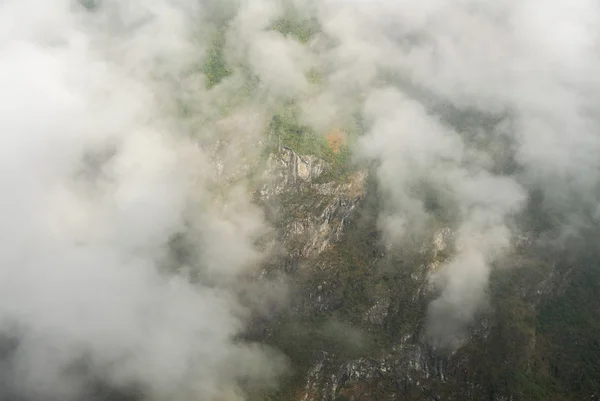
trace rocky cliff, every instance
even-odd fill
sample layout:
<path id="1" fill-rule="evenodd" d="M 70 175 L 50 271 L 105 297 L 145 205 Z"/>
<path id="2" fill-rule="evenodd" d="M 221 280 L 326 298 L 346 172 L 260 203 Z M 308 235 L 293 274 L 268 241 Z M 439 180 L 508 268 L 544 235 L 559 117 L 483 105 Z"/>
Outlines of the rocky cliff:
<path id="1" fill-rule="evenodd" d="M 427 305 L 436 295 L 427 278 L 453 253 L 453 230 L 446 226 L 433 227 L 418 246 L 399 248 L 386 245 L 377 230 L 378 190 L 367 170 L 355 170 L 342 179 L 327 178 L 328 163 L 314 156 L 298 154 L 288 146 L 269 154 L 262 185 L 255 196 L 277 228 L 276 237 L 283 250 L 264 273 L 281 275 L 291 288 L 291 304 L 254 324 L 249 337 L 280 349 L 289 357 L 291 373 L 279 391 L 269 396 L 273 400 L 330 401 L 339 400 L 554 400 L 596 399 L 598 371 L 598 364 L 575 361 L 580 372 L 577 387 L 568 381 L 572 374 L 555 353 L 565 341 L 561 327 L 548 328 L 548 309 L 573 296 L 572 273 L 587 277 L 590 271 L 557 258 L 537 244 L 533 232 L 524 233 L 513 243 L 513 251 L 501 260 L 493 276 L 489 307 L 469 328 L 468 340 L 455 349 L 434 349 L 427 340 L 425 322 Z M 598 342 L 586 336 L 579 348 L 590 346 L 597 352 Z"/>

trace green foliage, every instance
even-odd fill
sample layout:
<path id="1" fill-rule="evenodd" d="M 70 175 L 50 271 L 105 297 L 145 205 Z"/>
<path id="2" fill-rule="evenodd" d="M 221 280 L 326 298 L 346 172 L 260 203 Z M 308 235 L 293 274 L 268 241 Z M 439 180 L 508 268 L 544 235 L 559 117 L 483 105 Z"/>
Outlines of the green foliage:
<path id="1" fill-rule="evenodd" d="M 549 277 L 549 269 L 554 269 L 543 256 L 534 254 L 532 258 L 520 260 L 518 269 L 495 271 L 491 279 L 490 296 L 494 312 L 493 323 L 487 338 L 472 341 L 455 356 L 455 360 L 468 359 L 468 381 L 479 385 L 482 392 L 478 397 L 510 396 L 516 401 L 541 400 L 579 400 L 600 390 L 597 379 L 600 375 L 600 325 L 596 313 L 600 308 L 597 292 L 600 287 L 600 271 L 595 267 L 580 265 L 571 270 L 559 269 L 559 277 L 567 277 L 558 288 L 545 295 L 539 293 L 540 284 Z M 540 299 L 544 300 L 538 309 L 533 307 Z"/>
<path id="2" fill-rule="evenodd" d="M 307 73 L 306 77 L 308 82 L 314 85 L 321 85 L 323 82 L 323 76 L 321 72 L 318 69 L 312 68 Z"/>
<path id="3" fill-rule="evenodd" d="M 223 32 L 218 32 L 214 37 L 212 45 L 207 52 L 205 61 L 201 69 L 206 77 L 206 85 L 209 89 L 215 86 L 232 73 L 227 63 L 224 58 L 223 48 L 225 40 Z"/>
<path id="4" fill-rule="evenodd" d="M 517 401 L 567 400 L 574 401 L 600 392 L 600 321 L 598 314 L 600 310 L 600 271 L 593 260 L 581 264 L 570 273 L 565 267 L 557 276 L 566 277 L 557 289 L 541 295 L 540 288 L 547 289 L 545 282 L 555 269 L 556 259 L 549 255 L 530 250 L 513 256 L 507 261 L 520 267 L 511 269 L 494 269 L 489 294 L 492 313 L 485 336 L 474 338 L 449 359 L 446 382 L 434 383 L 435 391 L 451 399 L 460 399 L 461 391 L 468 391 L 472 399 L 498 399 L 502 396 Z M 406 253 L 379 258 L 378 240 L 370 236 L 377 231 L 375 221 L 381 206 L 371 187 L 366 198 L 361 204 L 360 218 L 354 220 L 346 227 L 342 241 L 321 255 L 315 263 L 322 267 L 295 278 L 301 293 L 309 293 L 323 282 L 328 282 L 326 310 L 306 310 L 301 319 L 294 317 L 277 329 L 278 345 L 288 353 L 299 371 L 313 365 L 322 351 L 332 352 L 338 363 L 360 355 L 377 356 L 388 352 L 401 333 L 418 331 L 426 314 L 428 299 L 414 297 L 416 287 L 424 283 L 414 279 L 425 262 L 419 256 Z M 273 120 L 271 128 L 284 146 L 288 146 L 301 154 L 313 154 L 337 166 L 350 166 L 346 154 L 333 152 L 325 138 L 298 124 L 291 112 L 278 115 Z M 362 319 L 366 311 L 382 293 L 393 293 L 388 315 L 381 326 L 368 326 L 368 334 L 360 348 L 341 344 L 323 328 L 332 319 L 346 322 L 354 328 L 366 328 Z M 295 210 L 305 206 L 310 210 L 319 210 L 319 198 L 309 193 L 295 194 Z M 299 372 L 291 388 L 305 385 Z M 541 217 L 538 222 L 525 222 L 535 229 L 545 221 Z M 385 271 L 386 263 L 392 267 Z M 291 396 L 279 399 L 295 399 Z"/>
<path id="5" fill-rule="evenodd" d="M 581 396 L 600 392 L 600 323 L 599 315 L 600 307 L 600 299 L 597 294 L 600 287 L 600 270 L 594 264 L 574 269 L 571 273 L 561 295 L 550 299 L 543 304 L 537 320 L 537 328 L 545 343 L 544 356 L 548 361 L 550 373 L 570 393 Z"/>
<path id="6" fill-rule="evenodd" d="M 319 29 L 316 21 L 310 20 L 300 20 L 290 16 L 277 20 L 271 27 L 271 29 L 279 32 L 286 36 L 291 36 L 303 43 L 307 42 L 313 35 L 317 33 Z"/>
<path id="7" fill-rule="evenodd" d="M 300 155 L 313 155 L 329 163 L 331 168 L 326 171 L 318 180 L 320 182 L 328 182 L 334 180 L 342 180 L 348 176 L 353 170 L 351 163 L 351 155 L 349 146 L 345 144 L 336 152 L 332 149 L 327 140 L 323 135 L 316 133 L 308 127 L 297 123 L 292 111 L 285 114 L 276 114 L 273 118 L 269 128 L 270 132 L 274 134 L 271 138 L 270 144 L 266 149 L 267 153 L 273 151 L 277 145 L 278 140 L 282 146 L 287 146 Z"/>

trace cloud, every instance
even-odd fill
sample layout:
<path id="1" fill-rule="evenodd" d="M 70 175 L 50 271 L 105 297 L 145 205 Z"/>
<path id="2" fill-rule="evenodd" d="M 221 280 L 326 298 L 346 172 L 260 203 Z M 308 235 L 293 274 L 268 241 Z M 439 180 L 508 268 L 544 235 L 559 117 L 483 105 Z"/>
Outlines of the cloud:
<path id="1" fill-rule="evenodd" d="M 236 288 L 264 257 L 253 245 L 265 228 L 261 213 L 252 203 L 243 181 L 227 186 L 215 170 L 214 137 L 208 127 L 193 133 L 206 139 L 203 147 L 190 134 L 189 127 L 175 117 L 177 82 L 199 52 L 193 41 L 194 24 L 203 12 L 195 1 L 103 1 L 90 11 L 71 1 L 4 1 L 0 18 L 0 66 L 1 190 L 2 245 L 0 252 L 0 333 L 5 339 L 2 346 L 3 398 L 79 400 L 94 396 L 98 384 L 125 391 L 133 390 L 151 399 L 244 399 L 240 382 L 271 385 L 283 365 L 282 358 L 271 351 L 237 341 L 248 318 L 248 310 L 239 303 Z M 176 236 L 185 236 L 190 253 L 183 266 L 172 259 L 171 243 Z M 262 128 L 245 128 L 229 137 L 250 135 Z M 183 272 L 168 270 L 173 263 Z"/>
<path id="2" fill-rule="evenodd" d="M 552 216 L 562 237 L 580 233 L 597 225 L 598 181 L 600 138 L 598 134 L 598 68 L 600 64 L 600 11 L 597 3 L 587 0 L 546 2 L 536 1 L 434 1 L 418 3 L 398 0 L 362 1 L 331 0 L 318 3 L 317 12 L 327 44 L 319 54 L 326 75 L 320 100 L 331 99 L 335 106 L 321 107 L 329 115 L 347 107 L 360 112 L 369 127 L 358 148 L 362 156 L 378 162 L 377 174 L 385 204 L 379 223 L 390 242 L 400 244 L 422 234 L 435 221 L 451 224 L 457 232 L 457 254 L 431 278 L 442 294 L 429 306 L 430 333 L 435 344 L 452 344 L 485 303 L 487 284 L 493 260 L 509 247 L 515 215 L 522 212 L 532 192 L 543 193 L 542 212 Z"/>
<path id="3" fill-rule="evenodd" d="M 5 397 L 82 399 L 94 392 L 98 383 L 122 390 L 134 389 L 153 399 L 245 399 L 241 383 L 272 385 L 283 362 L 268 350 L 237 341 L 255 302 L 240 302 L 238 290 L 255 288 L 244 280 L 266 256 L 253 245 L 267 228 L 259 209 L 252 204 L 246 176 L 259 161 L 264 131 L 274 112 L 290 102 L 303 122 L 320 132 L 355 123 L 366 128 L 355 150 L 364 160 L 375 161 L 384 205 L 379 221 L 387 242 L 405 244 L 426 234 L 434 223 L 453 226 L 457 253 L 430 278 L 441 294 L 430 306 L 428 333 L 433 344 L 441 347 L 458 345 L 469 322 L 485 307 L 487 285 L 494 260 L 510 247 L 516 216 L 523 211 L 534 190 L 543 193 L 542 211 L 556 216 L 561 233 L 577 233 L 597 223 L 599 151 L 598 120 L 600 10 L 593 0 L 522 0 L 486 1 L 326 0 L 315 2 L 256 0 L 219 2 L 174 0 L 73 2 L 65 0 L 9 0 L 0 5 L 0 130 L 0 211 L 3 225 L 0 255 L 0 327 Z M 229 70 L 215 86 L 208 89 L 197 66 L 207 60 L 216 32 L 223 35 L 222 56 Z M 316 21 L 321 29 L 303 40 L 270 29 L 281 18 Z M 184 249 L 172 250 L 178 237 Z"/>

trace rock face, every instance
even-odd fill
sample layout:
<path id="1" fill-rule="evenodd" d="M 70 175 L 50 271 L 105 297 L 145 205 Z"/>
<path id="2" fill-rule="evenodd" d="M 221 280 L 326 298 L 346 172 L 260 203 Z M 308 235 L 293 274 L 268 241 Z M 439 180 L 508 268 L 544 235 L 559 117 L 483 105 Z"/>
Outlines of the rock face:
<path id="1" fill-rule="evenodd" d="M 540 400 L 553 399 L 560 400 L 593 399 L 593 380 L 589 381 L 583 398 L 571 397 L 555 398 L 550 386 L 553 368 L 547 342 L 555 340 L 552 334 L 543 331 L 540 321 L 549 299 L 568 293 L 569 269 L 562 270 L 550 254 L 542 254 L 529 234 L 517 238 L 514 252 L 501 261 L 493 276 L 490 291 L 490 311 L 472 324 L 468 341 L 458 350 L 435 350 L 427 342 L 425 332 L 427 305 L 435 295 L 429 285 L 428 276 L 453 254 L 453 230 L 449 227 L 437 227 L 413 249 L 393 249 L 383 245 L 377 227 L 378 197 L 366 171 L 354 171 L 342 179 L 328 178 L 329 164 L 313 156 L 299 155 L 288 147 L 268 156 L 266 172 L 256 198 L 277 228 L 276 239 L 283 249 L 272 265 L 285 275 L 293 288 L 293 301 L 289 309 L 264 324 L 257 339 L 280 349 L 289 356 L 294 374 L 270 400 L 330 401 L 351 400 Z"/>
<path id="2" fill-rule="evenodd" d="M 309 258 L 320 254 L 330 246 L 340 240 L 344 228 L 360 201 L 364 196 L 366 172 L 361 171 L 353 173 L 341 183 L 332 182 L 319 182 L 319 178 L 329 167 L 327 163 L 311 155 L 301 156 L 290 148 L 283 146 L 282 151 L 269 156 L 264 177 L 265 183 L 259 191 L 260 203 L 267 204 L 271 202 L 281 206 L 276 217 L 280 226 L 281 237 L 289 252 L 301 258 Z"/>
<path id="3" fill-rule="evenodd" d="M 386 355 L 376 359 L 370 358 L 360 358 L 344 363 L 335 363 L 332 358 L 327 355 L 312 368 L 308 373 L 306 388 L 302 399 L 309 401 L 350 399 L 363 400 L 375 399 L 382 400 L 399 400 L 406 399 L 413 394 L 425 395 L 429 392 L 433 400 L 436 395 L 427 388 L 429 382 L 433 380 L 444 381 L 446 365 L 446 360 L 433 355 L 419 345 L 412 342 L 410 337 L 406 337 Z"/>

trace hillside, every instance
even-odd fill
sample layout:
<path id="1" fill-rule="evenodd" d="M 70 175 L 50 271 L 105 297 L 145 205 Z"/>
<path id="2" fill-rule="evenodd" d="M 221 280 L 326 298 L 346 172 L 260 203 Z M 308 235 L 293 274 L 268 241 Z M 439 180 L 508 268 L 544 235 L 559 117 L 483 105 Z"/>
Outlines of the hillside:
<path id="1" fill-rule="evenodd" d="M 292 284 L 293 302 L 267 319 L 255 322 L 248 337 L 281 349 L 290 359 L 292 370 L 282 389 L 266 399 L 279 400 L 594 400 L 598 392 L 599 362 L 594 353 L 600 351 L 596 339 L 600 333 L 600 326 L 594 321 L 599 307 L 594 293 L 600 284 L 593 253 L 572 260 L 539 243 L 534 231 L 521 235 L 512 252 L 497 262 L 503 267 L 494 273 L 490 282 L 490 307 L 470 325 L 468 339 L 456 349 L 436 349 L 428 343 L 425 333 L 427 306 L 436 295 L 427 282 L 428 275 L 452 255 L 453 231 L 447 227 L 433 227 L 420 246 L 406 249 L 385 248 L 376 225 L 379 204 L 377 187 L 367 170 L 356 171 L 348 177 L 322 182 L 320 178 L 325 163 L 311 155 L 297 155 L 289 149 L 271 154 L 269 172 L 279 178 L 272 184 L 277 191 L 261 190 L 260 204 L 278 204 L 274 218 L 287 253 L 275 260 L 267 274 L 277 275 Z M 297 174 L 303 169 L 313 174 Z"/>
<path id="2" fill-rule="evenodd" d="M 600 221 L 600 8 L 595 0 L 435 0 L 4 0 L 0 6 L 0 265 L 0 401 L 583 401 L 600 399 L 600 275 L 598 246 Z"/>

